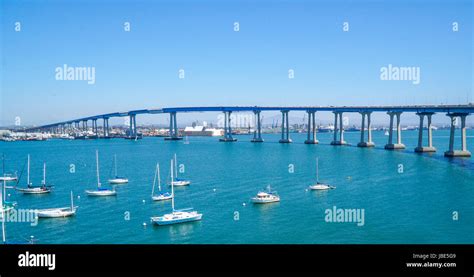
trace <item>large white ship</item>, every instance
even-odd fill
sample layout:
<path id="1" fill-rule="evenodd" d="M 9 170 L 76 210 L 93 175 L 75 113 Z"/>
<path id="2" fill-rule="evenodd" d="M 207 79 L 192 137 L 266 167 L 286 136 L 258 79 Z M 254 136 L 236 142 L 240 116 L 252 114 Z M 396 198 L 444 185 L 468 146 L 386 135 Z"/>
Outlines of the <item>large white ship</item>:
<path id="1" fill-rule="evenodd" d="M 223 129 L 209 128 L 205 126 L 189 126 L 184 128 L 184 135 L 187 136 L 223 136 L 224 132 L 224 130 Z"/>

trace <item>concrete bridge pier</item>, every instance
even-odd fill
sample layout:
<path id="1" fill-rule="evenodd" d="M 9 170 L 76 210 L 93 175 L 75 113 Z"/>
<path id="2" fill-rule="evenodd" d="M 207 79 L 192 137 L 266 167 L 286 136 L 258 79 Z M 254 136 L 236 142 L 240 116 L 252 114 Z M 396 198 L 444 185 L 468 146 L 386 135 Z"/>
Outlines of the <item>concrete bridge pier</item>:
<path id="1" fill-rule="evenodd" d="M 432 115 L 435 113 L 431 112 L 422 112 L 417 114 L 420 118 L 419 132 L 418 137 L 418 145 L 415 149 L 414 151 L 419 153 L 428 152 L 436 152 L 436 148 L 432 146 L 432 127 L 431 123 Z M 425 115 L 427 118 L 428 140 L 428 146 L 423 146 L 423 123 Z"/>
<path id="2" fill-rule="evenodd" d="M 405 145 L 401 143 L 401 132 L 400 119 L 402 112 L 387 112 L 387 113 L 390 117 L 389 138 L 388 142 L 385 146 L 385 149 L 390 150 L 392 150 L 405 149 Z M 397 120 L 397 143 L 393 143 L 393 130 L 394 116 L 396 116 Z"/>
<path id="3" fill-rule="evenodd" d="M 466 118 L 468 114 L 466 113 L 453 113 L 451 114 L 447 114 L 448 117 L 450 117 L 451 125 L 450 129 L 449 150 L 444 153 L 444 156 L 449 157 L 471 157 L 471 153 L 467 150 L 466 131 Z M 460 117 L 461 121 L 461 150 L 454 150 L 454 140 L 456 120 L 457 117 Z"/>
<path id="4" fill-rule="evenodd" d="M 343 120 L 342 118 L 343 112 L 335 112 L 337 111 L 333 112 L 335 116 L 334 127 L 334 137 L 332 143 L 331 141 L 331 145 L 333 145 L 338 146 L 347 144 L 344 140 Z M 339 131 L 339 140 L 337 135 L 338 134 Z M 339 127 L 338 124 L 338 118 L 339 120 Z"/>
<path id="5" fill-rule="evenodd" d="M 92 132 L 97 136 L 98 136 L 98 132 L 97 119 L 93 119 L 92 122 Z"/>
<path id="6" fill-rule="evenodd" d="M 251 142 L 262 142 L 264 141 L 261 136 L 261 126 L 260 111 L 254 111 L 255 119 L 255 127 L 253 139 L 252 138 Z"/>
<path id="7" fill-rule="evenodd" d="M 130 114 L 129 117 L 129 128 L 128 137 L 125 137 L 129 139 L 133 139 L 137 138 L 138 133 L 137 131 L 136 118 L 136 114 Z"/>
<path id="8" fill-rule="evenodd" d="M 231 120 L 231 111 L 225 111 L 224 114 L 224 138 L 220 138 L 219 141 L 222 142 L 234 142 L 238 140 L 232 137 Z"/>
<path id="9" fill-rule="evenodd" d="M 182 140 L 183 138 L 179 136 L 179 131 L 177 125 L 177 121 L 176 112 L 171 112 L 170 115 L 170 121 L 169 132 L 169 136 L 164 138 L 166 140 Z"/>
<path id="10" fill-rule="evenodd" d="M 83 131 L 88 131 L 88 124 L 87 120 L 84 120 L 83 123 Z"/>
<path id="11" fill-rule="evenodd" d="M 308 114 L 308 121 L 307 134 L 307 138 L 305 142 L 303 143 L 308 144 L 318 144 L 319 141 L 317 140 L 316 136 L 316 132 L 315 113 L 317 112 L 308 110 L 307 112 Z"/>
<path id="12" fill-rule="evenodd" d="M 105 117 L 103 119 L 103 138 L 107 138 L 111 137 L 109 135 L 109 118 Z"/>
<path id="13" fill-rule="evenodd" d="M 360 142 L 356 145 L 359 147 L 373 147 L 376 145 L 372 142 L 371 123 L 371 112 L 361 112 L 362 119 L 361 124 L 361 133 Z M 365 141 L 365 119 L 367 116 L 367 141 Z"/>
<path id="14" fill-rule="evenodd" d="M 279 143 L 290 143 L 293 141 L 290 139 L 289 130 L 289 120 L 288 115 L 289 111 L 287 110 L 283 110 L 282 112 L 281 110 L 282 116 L 282 125 L 281 138 L 279 141 Z"/>

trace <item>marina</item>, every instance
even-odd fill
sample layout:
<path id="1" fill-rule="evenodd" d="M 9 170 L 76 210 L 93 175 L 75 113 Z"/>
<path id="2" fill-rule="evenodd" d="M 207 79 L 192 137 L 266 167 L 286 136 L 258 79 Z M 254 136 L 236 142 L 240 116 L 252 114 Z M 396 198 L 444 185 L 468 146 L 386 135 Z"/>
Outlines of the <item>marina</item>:
<path id="1" fill-rule="evenodd" d="M 16 169 L 20 172 L 25 163 L 24 158 L 30 153 L 32 158 L 31 180 L 40 180 L 43 176 L 43 165 L 35 159 L 44 160 L 48 165 L 48 179 L 57 185 L 52 192 L 42 197 L 29 197 L 8 188 L 4 200 L 17 203 L 17 208 L 44 209 L 61 206 L 72 190 L 76 196 L 74 203 L 82 209 L 67 221 L 43 220 L 34 227 L 24 223 L 8 223 L 9 237 L 16 241 L 33 236 L 41 243 L 292 243 L 404 243 L 408 240 L 414 243 L 472 243 L 474 239 L 471 230 L 474 218 L 469 212 L 474 192 L 470 182 L 474 176 L 474 166 L 470 158 L 447 159 L 440 153 L 418 154 L 412 150 L 418 143 L 418 131 L 406 129 L 403 133 L 406 149 L 398 151 L 387 151 L 382 147 L 361 148 L 354 145 L 360 138 L 358 132 L 348 132 L 345 137 L 348 147 L 337 147 L 330 145 L 332 133 L 318 133 L 319 145 L 305 145 L 306 133 L 294 133 L 292 145 L 279 144 L 280 134 L 263 134 L 264 144 L 249 143 L 254 135 L 241 135 L 235 144 L 217 143 L 214 137 L 189 137 L 189 144 L 179 141 L 166 141 L 158 137 L 146 137 L 140 140 L 111 139 L 107 140 L 59 140 L 0 143 L 1 150 L 5 155 L 9 169 Z M 180 178 L 194 181 L 190 187 L 173 187 L 180 207 L 195 206 L 206 216 L 197 221 L 158 227 L 147 224 L 153 216 L 170 214 L 170 201 L 150 201 L 150 187 L 154 182 L 152 198 L 166 192 L 158 188 L 157 164 L 173 164 L 162 172 L 165 176 L 176 170 L 174 160 L 175 153 L 187 168 Z M 128 178 L 129 182 L 116 188 L 116 197 L 83 197 L 94 182 L 99 182 L 97 174 L 98 163 L 93 158 L 97 148 L 105 159 L 101 164 L 104 168 L 114 168 L 114 159 L 106 159 L 120 152 L 122 159 L 128 160 L 127 167 L 120 167 L 120 173 Z M 324 222 L 324 210 L 335 205 L 365 208 L 366 218 L 364 227 L 343 224 L 336 226 Z M 278 189 L 278 195 L 283 198 L 278 204 L 264 205 L 243 205 L 262 188 L 269 184 Z M 330 191 L 310 191 L 307 186 L 315 183 L 315 162 L 317 157 L 321 163 L 320 167 L 324 183 L 338 188 Z M 450 132 L 438 129 L 433 135 L 433 144 L 443 145 Z M 373 131 L 373 141 L 379 144 L 387 139 L 383 130 Z M 452 222 L 452 201 L 463 216 L 463 221 Z M 50 151 L 51 147 L 62 149 L 59 156 Z M 101 237 L 90 237 L 93 232 L 101 232 Z M 297 221 L 288 219 L 306 214 Z M 473 136 L 469 129 L 467 135 L 469 142 Z M 234 213 L 239 212 L 239 220 L 235 220 Z M 399 168 L 400 164 L 405 166 L 402 174 Z M 209 153 L 213 153 L 212 159 L 205 158 Z M 72 174 L 70 165 L 76 167 Z M 6 182 L 10 187 L 16 182 Z M 431 236 L 423 236 L 429 230 Z M 19 180 L 24 183 L 24 174 Z"/>

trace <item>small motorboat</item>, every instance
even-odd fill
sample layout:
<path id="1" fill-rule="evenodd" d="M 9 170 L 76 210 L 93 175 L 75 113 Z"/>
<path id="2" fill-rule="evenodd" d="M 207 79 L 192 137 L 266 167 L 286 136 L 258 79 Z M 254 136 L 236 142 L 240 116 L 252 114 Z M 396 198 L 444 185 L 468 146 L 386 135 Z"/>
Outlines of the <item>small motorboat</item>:
<path id="1" fill-rule="evenodd" d="M 270 186 L 268 186 L 267 189 L 267 191 L 260 191 L 255 197 L 251 198 L 251 201 L 255 204 L 262 204 L 278 202 L 280 201 L 280 197 L 278 195 L 275 191 L 272 191 Z"/>

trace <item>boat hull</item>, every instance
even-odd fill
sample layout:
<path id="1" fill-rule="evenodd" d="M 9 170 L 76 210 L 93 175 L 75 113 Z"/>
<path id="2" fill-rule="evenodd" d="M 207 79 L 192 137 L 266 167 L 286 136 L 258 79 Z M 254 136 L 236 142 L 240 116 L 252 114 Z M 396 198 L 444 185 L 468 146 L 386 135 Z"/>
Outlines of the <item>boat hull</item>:
<path id="1" fill-rule="evenodd" d="M 152 217 L 151 220 L 154 224 L 162 226 L 163 225 L 168 225 L 184 223 L 189 222 L 198 221 L 202 219 L 202 214 L 194 213 L 188 213 L 189 215 L 177 217 L 169 218 L 167 218 L 168 215 L 163 216 L 159 217 Z"/>
<path id="2" fill-rule="evenodd" d="M 41 194 L 50 193 L 51 191 L 51 189 L 45 188 L 47 189 L 37 188 L 17 188 L 16 190 L 23 193 L 24 194 Z"/>
<path id="3" fill-rule="evenodd" d="M 315 185 L 309 186 L 309 189 L 312 190 L 326 190 L 335 189 L 335 187 L 323 184 L 319 184 Z"/>
<path id="4" fill-rule="evenodd" d="M 257 204 L 266 204 L 271 203 L 280 202 L 280 199 L 264 199 L 252 198 L 251 201 L 252 203 Z"/>
<path id="5" fill-rule="evenodd" d="M 116 196 L 117 192 L 116 191 L 106 190 L 99 190 L 93 191 L 87 190 L 85 191 L 88 196 L 99 196 L 97 197 L 104 196 Z"/>
<path id="6" fill-rule="evenodd" d="M 128 179 L 124 178 L 117 178 L 113 179 L 109 179 L 108 182 L 111 184 L 124 184 L 128 183 Z"/>
<path id="7" fill-rule="evenodd" d="M 67 217 L 75 215 L 76 211 L 76 209 L 72 210 L 69 208 L 56 208 L 58 209 L 53 209 L 37 210 L 36 212 L 36 216 L 37 214 L 38 218 L 56 218 Z"/>
<path id="8" fill-rule="evenodd" d="M 181 180 L 179 181 L 175 181 L 173 182 L 173 186 L 187 186 L 191 184 L 191 181 L 185 180 Z"/>
<path id="9" fill-rule="evenodd" d="M 161 201 L 170 200 L 174 197 L 171 195 L 159 195 L 155 196 L 152 196 L 152 200 L 155 201 Z"/>

